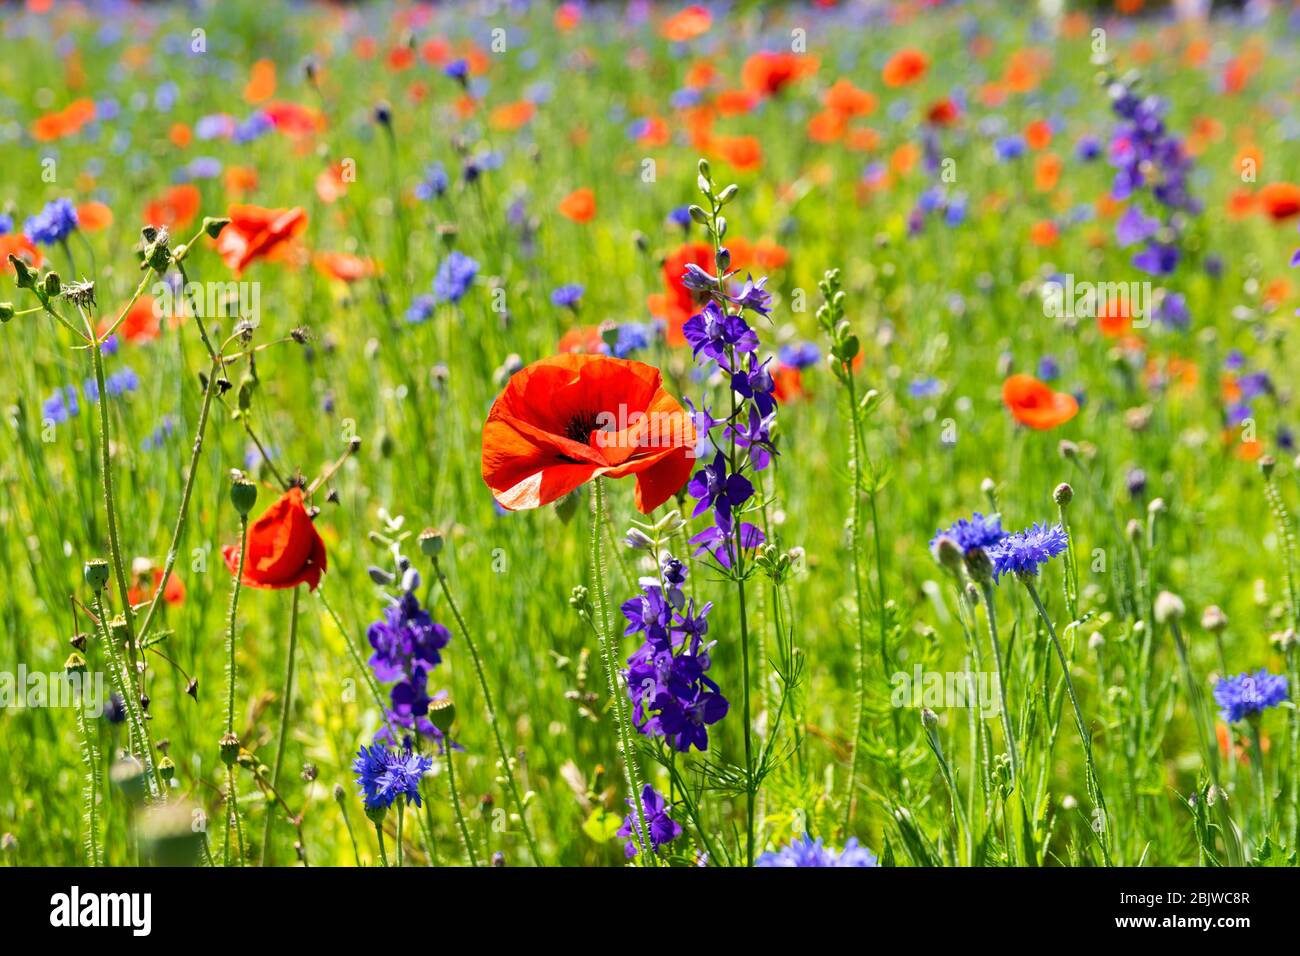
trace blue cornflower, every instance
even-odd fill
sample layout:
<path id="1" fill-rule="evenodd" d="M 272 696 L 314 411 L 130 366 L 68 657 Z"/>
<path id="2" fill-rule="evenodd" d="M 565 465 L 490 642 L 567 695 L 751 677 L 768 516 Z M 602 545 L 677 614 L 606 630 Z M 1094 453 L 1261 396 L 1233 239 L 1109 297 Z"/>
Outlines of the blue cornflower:
<path id="1" fill-rule="evenodd" d="M 550 297 L 553 305 L 576 310 L 585 292 L 585 286 L 574 283 L 562 285 L 553 290 Z"/>
<path id="2" fill-rule="evenodd" d="M 362 747 L 352 766 L 367 809 L 387 808 L 404 796 L 408 805 L 413 802 L 417 807 L 423 806 L 418 787 L 421 779 L 432 767 L 432 757 L 415 753 L 409 748 L 393 752 L 380 744 L 374 744 L 369 747 Z"/>
<path id="3" fill-rule="evenodd" d="M 1171 292 L 1164 295 L 1155 313 L 1156 320 L 1168 327 L 1178 329 L 1186 329 L 1190 324 L 1190 312 L 1187 306 L 1185 296 L 1180 293 Z"/>
<path id="4" fill-rule="evenodd" d="M 467 82 L 469 73 L 469 67 L 468 63 L 465 59 L 461 58 L 452 61 L 443 68 L 443 71 L 446 76 L 455 80 L 463 85 Z"/>
<path id="5" fill-rule="evenodd" d="M 419 200 L 426 201 L 441 197 L 447 190 L 449 183 L 448 176 L 444 166 L 440 162 L 436 162 L 427 168 L 424 179 L 415 187 L 414 193 Z"/>
<path id="6" fill-rule="evenodd" d="M 654 331 L 652 327 L 644 323 L 623 323 L 617 327 L 617 338 L 609 347 L 612 355 L 617 358 L 624 358 L 636 351 L 649 347 L 654 335 Z"/>
<path id="7" fill-rule="evenodd" d="M 993 563 L 995 580 L 1005 573 L 1012 573 L 1024 577 L 1036 576 L 1041 565 L 1065 551 L 1068 545 L 1068 536 L 1060 524 L 1045 525 L 1036 522 L 1028 528 L 1007 536 L 987 551 Z"/>
<path id="8" fill-rule="evenodd" d="M 1092 162 L 1102 155 L 1102 147 L 1096 136 L 1085 135 L 1076 142 L 1075 154 L 1078 159 L 1085 162 Z"/>
<path id="9" fill-rule="evenodd" d="M 408 323 L 417 324 L 428 320 L 432 316 L 438 301 L 433 295 L 426 294 L 417 296 L 413 299 L 405 314 L 405 319 Z"/>
<path id="10" fill-rule="evenodd" d="M 778 359 L 781 365 L 788 368 L 801 369 L 815 365 L 820 360 L 821 354 L 820 349 L 815 343 L 808 341 L 782 345 L 778 351 Z"/>
<path id="11" fill-rule="evenodd" d="M 13 218 L 9 215 L 0 213 L 0 236 L 8 234 L 13 231 Z"/>
<path id="12" fill-rule="evenodd" d="M 641 796 L 642 809 L 652 851 L 655 852 L 681 835 L 682 827 L 670 817 L 665 798 L 647 784 L 643 788 Z M 618 836 L 628 838 L 625 848 L 625 856 L 630 859 L 638 854 L 638 842 L 636 834 L 639 829 L 638 817 L 631 799 L 627 799 L 628 806 L 634 808 L 624 819 L 622 827 L 616 832 Z"/>
<path id="13" fill-rule="evenodd" d="M 436 302 L 458 303 L 467 292 L 479 270 L 479 263 L 458 251 L 453 250 L 439 267 L 433 282 L 433 294 Z"/>
<path id="14" fill-rule="evenodd" d="M 1177 267 L 1181 254 L 1177 246 L 1151 241 L 1146 248 L 1131 259 L 1134 266 L 1152 275 L 1163 276 L 1172 274 Z"/>
<path id="15" fill-rule="evenodd" d="M 943 382 L 932 376 L 926 376 L 913 379 L 908 386 L 909 395 L 913 398 L 917 399 L 934 397 L 940 395 L 943 389 Z"/>
<path id="16" fill-rule="evenodd" d="M 847 840 L 843 850 L 839 852 L 824 846 L 821 837 L 815 841 L 807 833 L 779 851 L 763 853 L 755 862 L 755 866 L 764 867 L 878 867 L 877 857 L 868 849 L 859 845 L 856 836 Z"/>
<path id="17" fill-rule="evenodd" d="M 79 405 L 77 392 L 74 386 L 64 386 L 60 389 L 56 389 L 54 393 L 42 403 L 42 418 L 51 420 L 58 424 L 63 424 L 79 414 Z"/>
<path id="18" fill-rule="evenodd" d="M 959 519 L 946 529 L 939 529 L 929 542 L 932 551 L 941 538 L 950 538 L 964 552 L 974 548 L 991 548 L 1006 538 L 1008 534 L 1001 526 L 1000 515 L 994 514 L 987 517 L 980 512 L 975 512 L 970 519 Z"/>
<path id="19" fill-rule="evenodd" d="M 1214 688 L 1213 693 L 1216 703 L 1221 707 L 1220 714 L 1225 721 L 1231 723 L 1257 718 L 1265 709 L 1277 706 L 1288 698 L 1288 681 L 1285 676 L 1272 674 L 1263 668 L 1253 675 L 1244 673 L 1236 676 L 1221 678 Z"/>
<path id="20" fill-rule="evenodd" d="M 242 122 L 237 124 L 231 134 L 231 141 L 237 144 L 245 144 L 253 141 L 270 132 L 274 129 L 274 124 L 270 117 L 262 111 L 257 111 Z"/>
<path id="21" fill-rule="evenodd" d="M 731 347 L 736 353 L 751 353 L 758 348 L 758 337 L 740 315 L 726 315 L 715 302 L 709 302 L 702 311 L 688 319 L 682 328 L 683 335 L 691 346 L 696 357 L 704 356 L 701 365 L 710 361 L 725 362 L 727 349 Z"/>
<path id="22" fill-rule="evenodd" d="M 691 229 L 692 220 L 690 215 L 688 206 L 675 207 L 675 208 L 669 212 L 667 219 L 668 222 L 685 230 Z"/>
<path id="23" fill-rule="evenodd" d="M 27 238 L 33 243 L 48 245 L 64 242 L 71 233 L 78 228 L 78 219 L 76 210 L 71 201 L 65 198 L 58 198 L 48 203 L 40 212 L 26 220 L 24 230 Z"/>
<path id="24" fill-rule="evenodd" d="M 994 144 L 995 154 L 999 160 L 1006 161 L 1018 158 L 1024 154 L 1027 148 L 1025 139 L 1018 135 L 999 137 Z"/>
<path id="25" fill-rule="evenodd" d="M 1045 355 L 1040 358 L 1036 371 L 1038 378 L 1045 382 L 1051 382 L 1058 378 L 1060 374 L 1060 366 L 1056 359 L 1050 355 Z"/>

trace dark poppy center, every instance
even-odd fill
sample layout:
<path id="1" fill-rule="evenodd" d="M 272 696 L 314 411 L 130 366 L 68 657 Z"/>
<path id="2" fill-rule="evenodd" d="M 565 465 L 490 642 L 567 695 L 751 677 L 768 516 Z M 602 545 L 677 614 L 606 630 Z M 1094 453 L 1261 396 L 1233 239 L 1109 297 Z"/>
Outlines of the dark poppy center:
<path id="1" fill-rule="evenodd" d="M 581 412 L 571 417 L 566 426 L 565 431 L 566 438 L 582 444 L 589 444 L 591 432 L 597 429 L 597 414 L 590 412 Z"/>

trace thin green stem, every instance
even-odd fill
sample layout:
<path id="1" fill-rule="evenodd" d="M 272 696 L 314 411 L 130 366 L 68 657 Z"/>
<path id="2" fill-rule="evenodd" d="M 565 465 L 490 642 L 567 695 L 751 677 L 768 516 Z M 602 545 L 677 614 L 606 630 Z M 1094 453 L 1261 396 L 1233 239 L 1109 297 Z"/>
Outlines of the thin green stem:
<path id="1" fill-rule="evenodd" d="M 994 592 L 991 584 L 986 582 L 982 584 L 982 592 L 999 688 L 1001 722 L 1011 762 L 1012 786 L 1019 784 L 1021 775 L 1019 753 L 1014 733 L 1014 723 L 1008 703 L 1006 684 L 1004 677 L 1003 661 L 998 632 Z"/>
<path id="2" fill-rule="evenodd" d="M 452 749 L 451 745 L 444 745 L 445 762 L 448 778 L 449 798 L 453 808 L 464 847 L 471 865 L 476 868 L 479 866 L 474 844 L 465 821 L 456 785 L 452 755 Z"/>
<path id="3" fill-rule="evenodd" d="M 288 647 L 281 703 L 281 710 L 275 759 L 272 770 L 272 789 L 278 792 L 291 708 L 301 586 L 295 586 L 293 592 Z M 274 815 L 268 807 L 262 842 L 260 865 L 265 867 L 271 859 L 270 848 L 272 823 Z"/>
<path id="4" fill-rule="evenodd" d="M 513 770 L 512 762 L 505 746 L 491 692 L 476 643 L 451 592 L 446 575 L 437 556 L 433 560 L 435 573 L 462 637 L 470 653 L 496 746 L 508 792 L 519 816 L 521 828 L 534 865 L 540 865 L 540 860 L 526 814 L 525 806 L 518 789 Z"/>

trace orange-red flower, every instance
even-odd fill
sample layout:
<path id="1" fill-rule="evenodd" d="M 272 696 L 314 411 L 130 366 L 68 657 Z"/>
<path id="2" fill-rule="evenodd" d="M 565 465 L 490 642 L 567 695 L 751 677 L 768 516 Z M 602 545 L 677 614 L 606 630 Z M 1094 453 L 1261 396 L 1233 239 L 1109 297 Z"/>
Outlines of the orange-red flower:
<path id="1" fill-rule="evenodd" d="M 755 169 L 762 165 L 763 155 L 760 141 L 753 135 L 718 137 L 714 142 L 714 146 L 719 156 L 740 172 Z"/>
<path id="2" fill-rule="evenodd" d="M 562 335 L 557 345 L 557 350 L 561 353 L 587 353 L 592 354 L 601 353 L 604 343 L 602 326 L 597 325 L 573 326 Z"/>
<path id="3" fill-rule="evenodd" d="M 929 68 L 929 59 L 923 52 L 910 48 L 904 48 L 893 55 L 887 62 L 882 71 L 882 79 L 886 86 L 899 87 L 911 84 L 921 79 Z"/>
<path id="4" fill-rule="evenodd" d="M 271 209 L 250 205 L 237 204 L 230 207 L 228 211 L 230 222 L 217 238 L 217 249 L 228 267 L 238 276 L 253 261 L 282 253 L 288 244 L 306 228 L 307 215 L 301 207 L 286 209 Z"/>
<path id="5" fill-rule="evenodd" d="M 161 198 L 150 202 L 145 208 L 143 217 L 146 224 L 175 230 L 182 229 L 189 225 L 198 213 L 201 202 L 201 193 L 197 186 L 187 183 L 170 187 Z"/>
<path id="6" fill-rule="evenodd" d="M 318 586 L 321 576 L 327 569 L 327 557 L 324 544 L 304 505 L 302 488 L 292 487 L 249 526 L 246 556 L 243 563 L 243 584 L 253 587 L 271 589 L 286 589 L 305 583 L 313 591 Z M 238 573 L 240 552 L 238 547 L 226 546 L 223 550 L 223 558 L 232 575 Z"/>
<path id="7" fill-rule="evenodd" d="M 489 122 L 494 128 L 509 131 L 517 130 L 531 121 L 537 111 L 534 103 L 528 100 L 520 100 L 513 103 L 503 105 L 496 108 L 490 114 Z"/>
<path id="8" fill-rule="evenodd" d="M 31 243 L 22 232 L 15 232 L 0 236 L 0 268 L 12 271 L 12 267 L 8 263 L 8 258 L 11 254 L 24 261 L 33 268 L 40 268 L 44 262 L 44 258 L 38 247 Z"/>
<path id="9" fill-rule="evenodd" d="M 876 97 L 869 92 L 858 88 L 848 79 L 840 79 L 827 90 L 824 100 L 826 108 L 844 117 L 867 116 L 874 112 L 876 105 Z"/>
<path id="10" fill-rule="evenodd" d="M 350 168 L 341 163 L 331 165 L 318 174 L 315 183 L 315 190 L 321 201 L 327 204 L 332 204 L 348 192 Z"/>
<path id="11" fill-rule="evenodd" d="M 558 204 L 558 211 L 567 218 L 577 223 L 585 223 L 591 220 L 596 212 L 596 202 L 593 190 L 585 187 L 573 191 Z"/>
<path id="12" fill-rule="evenodd" d="M 283 101 L 273 101 L 262 108 L 262 112 L 269 118 L 277 131 L 292 137 L 301 137 L 310 135 L 324 130 L 326 125 L 324 116 L 319 111 L 296 103 Z"/>
<path id="13" fill-rule="evenodd" d="M 1300 214 L 1300 186 L 1285 182 L 1276 182 L 1268 184 L 1261 188 L 1256 198 L 1262 210 L 1275 222 L 1283 222 Z"/>
<path id="14" fill-rule="evenodd" d="M 482 475 L 497 502 L 509 511 L 536 508 L 556 500 L 594 478 L 636 476 L 635 506 L 646 515 L 673 496 L 689 479 L 694 463 L 695 430 L 690 416 L 663 387 L 660 370 L 642 363 L 599 355 L 564 354 L 537 361 L 513 375 L 492 406 L 483 430 Z"/>
<path id="15" fill-rule="evenodd" d="M 712 16 L 707 7 L 697 4 L 686 7 L 664 21 L 661 27 L 661 35 L 673 42 L 686 42 L 706 33 L 712 25 Z"/>
<path id="16" fill-rule="evenodd" d="M 319 252 L 314 256 L 313 263 L 318 272 L 327 277 L 347 283 L 351 283 L 376 274 L 377 268 L 373 260 L 346 253 L 328 252 Z"/>
<path id="17" fill-rule="evenodd" d="M 113 221 L 113 215 L 110 207 L 99 201 L 90 201 L 77 206 L 78 228 L 84 231 L 93 232 L 103 229 L 111 225 Z"/>
<path id="18" fill-rule="evenodd" d="M 266 59 L 255 61 L 250 71 L 250 79 L 244 89 L 243 94 L 245 101 L 251 104 L 258 104 L 271 98 L 275 93 L 277 82 L 276 68 L 273 61 Z"/>
<path id="19" fill-rule="evenodd" d="M 787 86 L 800 78 L 816 71 L 818 64 L 817 58 L 808 55 L 783 52 L 760 51 L 751 55 L 742 67 L 742 82 L 745 88 L 764 96 L 771 96 L 779 93 Z"/>
<path id="20" fill-rule="evenodd" d="M 156 312 L 156 301 L 153 296 L 143 295 L 135 301 L 115 333 L 129 342 L 138 344 L 159 338 L 161 322 Z M 109 316 L 100 321 L 97 332 L 102 336 L 112 325 L 114 317 Z"/>
<path id="21" fill-rule="evenodd" d="M 138 605 L 152 599 L 157 592 L 163 576 L 163 569 L 152 569 L 152 586 L 146 597 L 144 589 L 148 583 L 150 576 L 147 571 L 137 576 L 135 584 L 128 590 L 128 601 L 133 605 Z M 184 602 L 186 594 L 185 586 L 177 574 L 173 573 L 168 576 L 167 583 L 163 593 L 163 600 L 170 605 L 178 605 Z"/>
<path id="22" fill-rule="evenodd" d="M 1078 404 L 1073 396 L 1052 390 L 1048 385 L 1030 375 L 1015 374 L 1008 377 L 1004 383 L 1002 393 L 1004 403 L 1017 421 L 1033 429 L 1042 430 L 1054 428 L 1072 419 L 1078 413 Z"/>
<path id="23" fill-rule="evenodd" d="M 694 293 L 682 283 L 687 264 L 697 265 L 713 276 L 715 270 L 714 253 L 712 246 L 701 241 L 693 241 L 678 247 L 666 257 L 662 267 L 662 273 L 665 289 L 664 293 L 650 296 L 647 303 L 650 313 L 667 321 L 666 338 L 669 345 L 677 346 L 687 344 L 681 329 L 685 322 L 699 310 L 699 304 Z M 733 258 L 732 266 L 739 268 Z"/>

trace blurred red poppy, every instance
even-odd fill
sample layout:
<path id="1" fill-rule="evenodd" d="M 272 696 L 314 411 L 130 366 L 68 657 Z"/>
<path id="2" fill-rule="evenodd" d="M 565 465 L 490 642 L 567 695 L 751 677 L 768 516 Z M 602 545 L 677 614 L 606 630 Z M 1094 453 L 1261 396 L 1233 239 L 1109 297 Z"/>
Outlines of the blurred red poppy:
<path id="1" fill-rule="evenodd" d="M 163 577 L 163 571 L 159 569 L 152 569 L 152 586 L 147 597 L 144 590 L 151 576 L 147 573 L 137 576 L 135 585 L 128 589 L 128 601 L 133 605 L 138 605 L 152 599 L 156 594 Z M 179 577 L 174 573 L 169 576 L 163 595 L 163 600 L 170 605 L 178 605 L 184 602 L 186 594 L 185 586 Z"/>
<path id="2" fill-rule="evenodd" d="M 1004 403 L 1017 421 L 1037 430 L 1047 430 L 1063 424 L 1073 418 L 1078 412 L 1078 405 L 1074 396 L 1052 390 L 1048 385 L 1029 375 L 1015 374 L 1005 380 L 1002 391 Z"/>
<path id="3" fill-rule="evenodd" d="M 564 198 L 558 205 L 558 211 L 567 218 L 575 222 L 582 223 L 590 221 L 596 213 L 596 203 L 593 190 L 585 187 L 576 190 Z"/>
<path id="4" fill-rule="evenodd" d="M 170 187 L 161 198 L 150 202 L 145 208 L 143 218 L 146 224 L 158 227 L 165 227 L 172 231 L 184 228 L 190 224 L 197 215 L 201 202 L 201 194 L 197 186 L 188 183 Z"/>
<path id="5" fill-rule="evenodd" d="M 217 238 L 217 249 L 226 264 L 239 276 L 247 266 L 254 261 L 281 253 L 289 243 L 305 229 L 308 217 L 301 207 L 286 209 L 271 209 L 250 205 L 237 204 L 230 207 L 228 211 L 230 222 Z"/>
<path id="6" fill-rule="evenodd" d="M 929 58 L 919 50 L 906 48 L 894 54 L 886 63 L 882 72 L 882 79 L 886 86 L 899 87 L 911 84 L 921 79 L 929 68 Z"/>

